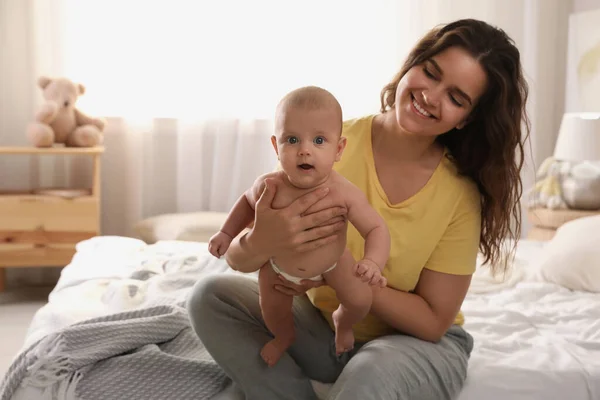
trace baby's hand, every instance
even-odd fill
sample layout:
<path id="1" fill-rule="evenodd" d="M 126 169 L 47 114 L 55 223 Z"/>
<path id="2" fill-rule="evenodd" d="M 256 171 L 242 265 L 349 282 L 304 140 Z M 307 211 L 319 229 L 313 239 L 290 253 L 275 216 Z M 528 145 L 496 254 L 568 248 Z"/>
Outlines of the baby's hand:
<path id="1" fill-rule="evenodd" d="M 208 246 L 209 252 L 214 256 L 218 258 L 225 254 L 230 244 L 233 239 L 232 237 L 225 233 L 221 231 L 214 235 L 213 235 L 209 241 Z"/>
<path id="2" fill-rule="evenodd" d="M 387 284 L 387 280 L 381 273 L 381 271 L 378 265 L 372 261 L 367 259 L 362 259 L 356 264 L 355 269 L 356 274 L 362 281 L 374 286 L 378 286 L 385 287 Z"/>

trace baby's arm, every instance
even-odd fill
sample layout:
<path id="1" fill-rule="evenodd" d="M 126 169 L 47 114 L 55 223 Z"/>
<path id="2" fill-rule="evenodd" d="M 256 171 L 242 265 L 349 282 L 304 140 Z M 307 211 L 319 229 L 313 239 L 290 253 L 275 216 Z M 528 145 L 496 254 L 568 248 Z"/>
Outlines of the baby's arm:
<path id="1" fill-rule="evenodd" d="M 254 219 L 254 207 L 264 185 L 264 179 L 268 176 L 261 176 L 255 182 L 252 187 L 247 190 L 237 201 L 232 208 L 229 213 L 219 232 L 209 239 L 209 252 L 216 257 L 220 257 L 225 254 L 232 240 L 250 224 Z"/>
<path id="2" fill-rule="evenodd" d="M 247 194 L 245 192 L 237 201 L 229 213 L 219 232 L 211 237 L 208 244 L 209 252 L 216 257 L 220 257 L 225 254 L 232 240 L 247 226 L 251 223 L 254 217 L 254 212 L 247 198 Z"/>
<path id="3" fill-rule="evenodd" d="M 233 239 L 249 225 L 254 220 L 254 210 L 249 201 L 248 200 L 248 193 L 246 192 L 239 198 L 233 207 L 228 217 L 221 228 L 221 232 L 225 233 Z"/>
<path id="4" fill-rule="evenodd" d="M 348 209 L 348 220 L 357 230 L 365 240 L 364 258 L 358 262 L 359 274 L 364 273 L 373 263 L 378 267 L 378 273 L 382 271 L 389 257 L 391 242 L 389 230 L 385 221 L 370 204 L 362 191 L 348 182 L 349 190 L 345 190 Z"/>

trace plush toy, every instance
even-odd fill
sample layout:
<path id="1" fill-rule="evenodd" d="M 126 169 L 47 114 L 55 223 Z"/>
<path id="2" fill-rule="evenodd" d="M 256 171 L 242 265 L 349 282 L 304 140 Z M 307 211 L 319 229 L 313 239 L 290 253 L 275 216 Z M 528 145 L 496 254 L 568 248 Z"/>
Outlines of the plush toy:
<path id="1" fill-rule="evenodd" d="M 568 165 L 549 157 L 542 164 L 536 174 L 536 182 L 529 194 L 529 207 L 534 208 L 539 207 L 553 209 L 566 209 L 568 207 L 564 200 L 562 190 L 562 179 L 568 172 Z"/>
<path id="2" fill-rule="evenodd" d="M 35 116 L 35 122 L 30 123 L 27 129 L 27 138 L 34 147 L 49 147 L 58 142 L 70 147 L 92 147 L 103 143 L 103 131 L 105 123 L 99 119 L 88 117 L 75 107 L 76 99 L 85 92 L 85 86 L 77 84 L 65 78 L 56 78 L 40 77 L 37 84 L 43 89 L 43 96 L 46 102 Z"/>
<path id="3" fill-rule="evenodd" d="M 554 209 L 600 210 L 600 161 L 587 161 L 571 162 L 559 160 L 549 157 L 542 164 L 537 172 L 537 181 L 529 194 L 529 207 L 534 208 L 538 207 Z"/>
<path id="4" fill-rule="evenodd" d="M 573 165 L 568 174 L 563 180 L 562 186 L 563 196 L 569 208 L 583 210 L 600 210 L 600 161 L 583 161 Z"/>

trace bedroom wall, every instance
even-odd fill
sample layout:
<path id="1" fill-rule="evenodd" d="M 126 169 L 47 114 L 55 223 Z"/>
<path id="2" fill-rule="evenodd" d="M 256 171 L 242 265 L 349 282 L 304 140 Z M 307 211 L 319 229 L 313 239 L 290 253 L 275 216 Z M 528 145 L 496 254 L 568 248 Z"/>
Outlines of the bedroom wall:
<path id="1" fill-rule="evenodd" d="M 580 12 L 597 9 L 600 9 L 600 0 L 574 0 L 573 5 L 573 12 Z"/>

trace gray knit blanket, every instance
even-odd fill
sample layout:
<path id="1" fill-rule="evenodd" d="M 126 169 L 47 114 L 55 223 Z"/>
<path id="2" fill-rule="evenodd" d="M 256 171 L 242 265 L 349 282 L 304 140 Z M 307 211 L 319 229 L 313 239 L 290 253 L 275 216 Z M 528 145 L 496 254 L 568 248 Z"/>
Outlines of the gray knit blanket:
<path id="1" fill-rule="evenodd" d="M 195 399 L 206 400 L 218 393 L 229 383 L 229 379 L 209 355 L 191 327 L 185 307 L 185 301 L 193 284 L 204 275 L 215 273 L 231 273 L 226 264 L 209 256 L 207 252 L 196 244 L 177 242 L 164 242 L 149 246 L 138 241 L 113 238 L 96 238 L 82 243 L 72 263 L 64 269 L 59 283 L 50 295 L 48 304 L 38 311 L 31 324 L 23 349 L 13 362 L 0 387 L 0 400 L 11 400 L 19 391 L 36 390 L 36 398 L 66 400 L 124 399 L 138 400 Z"/>

